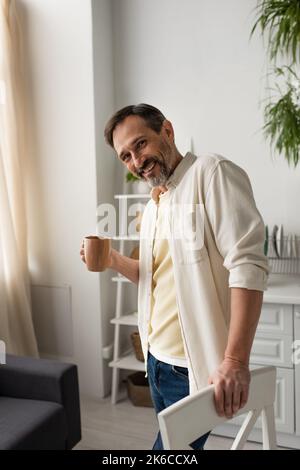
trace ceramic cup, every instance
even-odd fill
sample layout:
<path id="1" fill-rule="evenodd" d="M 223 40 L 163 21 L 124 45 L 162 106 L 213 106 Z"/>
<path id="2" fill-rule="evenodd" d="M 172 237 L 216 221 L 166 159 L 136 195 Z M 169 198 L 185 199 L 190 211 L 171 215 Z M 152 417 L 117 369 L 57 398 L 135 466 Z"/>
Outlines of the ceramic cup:
<path id="1" fill-rule="evenodd" d="M 97 272 L 101 272 L 105 270 L 108 266 L 110 253 L 111 249 L 111 239 L 94 236 L 88 236 L 84 238 L 84 254 L 87 267 L 89 271 Z"/>

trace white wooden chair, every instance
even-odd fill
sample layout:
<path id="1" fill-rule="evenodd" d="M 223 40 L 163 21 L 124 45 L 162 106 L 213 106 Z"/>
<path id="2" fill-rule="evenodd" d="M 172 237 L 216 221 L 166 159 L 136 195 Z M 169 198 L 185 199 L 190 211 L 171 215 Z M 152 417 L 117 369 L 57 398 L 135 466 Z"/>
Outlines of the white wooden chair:
<path id="1" fill-rule="evenodd" d="M 194 395 L 186 397 L 170 406 L 158 414 L 159 425 L 164 448 L 166 450 L 187 449 L 191 449 L 190 444 L 198 438 L 218 425 L 228 420 L 228 418 L 219 416 L 215 410 L 214 397 L 214 385 L 210 385 Z M 255 369 L 251 371 L 251 379 L 249 391 L 249 396 L 247 404 L 234 415 L 234 417 L 247 413 L 247 415 L 232 445 L 231 450 L 238 450 L 242 449 L 260 413 L 262 417 L 263 450 L 267 450 L 276 449 L 276 437 L 274 413 L 274 406 L 276 386 L 276 368 L 272 366 Z"/>

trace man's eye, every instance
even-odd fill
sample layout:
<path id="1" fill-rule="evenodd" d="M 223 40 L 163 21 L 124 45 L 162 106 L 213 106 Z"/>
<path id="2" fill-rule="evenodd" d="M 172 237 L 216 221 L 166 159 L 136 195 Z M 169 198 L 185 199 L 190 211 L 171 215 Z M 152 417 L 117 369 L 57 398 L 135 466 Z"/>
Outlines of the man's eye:
<path id="1" fill-rule="evenodd" d="M 144 146 L 144 145 L 146 141 L 147 140 L 142 140 L 138 142 L 137 147 L 138 149 Z"/>
<path id="2" fill-rule="evenodd" d="M 129 154 L 127 154 L 123 156 L 122 160 L 124 161 L 128 161 L 129 157 Z"/>

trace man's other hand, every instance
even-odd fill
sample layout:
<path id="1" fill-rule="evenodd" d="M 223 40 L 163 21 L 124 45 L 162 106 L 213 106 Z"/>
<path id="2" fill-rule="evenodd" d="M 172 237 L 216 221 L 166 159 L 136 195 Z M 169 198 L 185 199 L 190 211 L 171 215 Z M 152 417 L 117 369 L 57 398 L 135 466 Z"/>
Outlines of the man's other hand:
<path id="1" fill-rule="evenodd" d="M 214 384 L 215 388 L 215 392 L 214 397 L 216 410 L 219 416 L 225 416 L 229 419 L 231 419 L 235 413 L 247 403 L 249 390 L 250 378 L 250 374 L 249 367 L 234 359 L 225 358 L 217 369 L 209 378 L 209 384 Z"/>

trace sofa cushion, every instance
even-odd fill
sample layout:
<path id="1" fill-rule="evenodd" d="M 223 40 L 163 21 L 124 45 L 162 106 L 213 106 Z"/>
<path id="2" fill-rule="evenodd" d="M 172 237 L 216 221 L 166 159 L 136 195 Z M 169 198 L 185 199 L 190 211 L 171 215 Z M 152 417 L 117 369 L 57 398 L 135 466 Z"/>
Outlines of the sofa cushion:
<path id="1" fill-rule="evenodd" d="M 67 430 L 66 418 L 64 409 L 60 404 L 44 401 L 14 398 L 0 396 L 0 449 L 27 450 L 49 450 L 62 449 L 66 448 Z"/>

